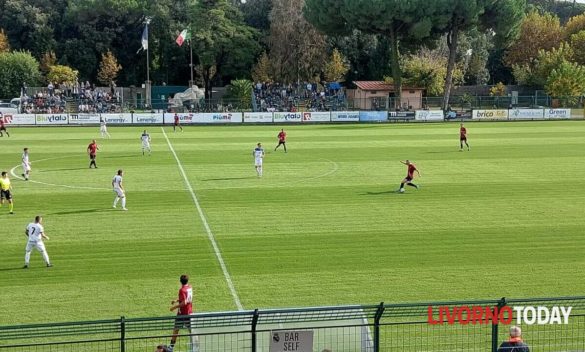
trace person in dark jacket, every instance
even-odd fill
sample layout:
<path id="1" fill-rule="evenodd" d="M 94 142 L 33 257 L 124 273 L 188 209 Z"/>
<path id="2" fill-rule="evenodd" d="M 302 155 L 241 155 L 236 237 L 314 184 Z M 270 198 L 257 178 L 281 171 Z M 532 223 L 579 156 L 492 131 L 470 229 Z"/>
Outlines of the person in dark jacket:
<path id="1" fill-rule="evenodd" d="M 512 326 L 510 329 L 510 339 L 502 343 L 496 352 L 530 352 L 529 346 L 522 341 L 521 334 L 521 328 L 517 326 Z"/>

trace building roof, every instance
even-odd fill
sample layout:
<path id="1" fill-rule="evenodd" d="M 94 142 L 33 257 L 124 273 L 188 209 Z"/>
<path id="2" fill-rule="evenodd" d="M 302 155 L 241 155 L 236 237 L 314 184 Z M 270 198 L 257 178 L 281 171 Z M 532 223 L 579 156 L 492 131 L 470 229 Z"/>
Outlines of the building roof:
<path id="1" fill-rule="evenodd" d="M 358 88 L 359 89 L 367 91 L 393 91 L 394 89 L 393 85 L 385 82 L 383 81 L 355 81 L 353 82 Z"/>
<path id="2" fill-rule="evenodd" d="M 394 91 L 394 87 L 393 84 L 382 81 L 354 81 L 353 83 L 358 87 L 356 88 L 366 91 Z M 402 90 L 424 90 L 424 88 L 418 88 L 402 86 Z"/>

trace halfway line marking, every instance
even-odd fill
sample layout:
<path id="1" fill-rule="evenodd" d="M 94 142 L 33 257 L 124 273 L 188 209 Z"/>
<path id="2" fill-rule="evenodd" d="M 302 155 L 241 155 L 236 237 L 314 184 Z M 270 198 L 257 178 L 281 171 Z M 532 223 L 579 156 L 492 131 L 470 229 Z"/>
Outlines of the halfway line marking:
<path id="1" fill-rule="evenodd" d="M 207 233 L 208 238 L 211 243 L 218 261 L 222 270 L 229 289 L 236 305 L 239 311 L 243 310 L 243 307 L 231 278 L 221 254 L 219 247 L 203 212 L 197 197 L 187 177 L 184 169 L 163 127 L 161 127 L 162 132 L 171 151 L 176 161 L 186 186 L 191 195 L 193 201 Z"/>

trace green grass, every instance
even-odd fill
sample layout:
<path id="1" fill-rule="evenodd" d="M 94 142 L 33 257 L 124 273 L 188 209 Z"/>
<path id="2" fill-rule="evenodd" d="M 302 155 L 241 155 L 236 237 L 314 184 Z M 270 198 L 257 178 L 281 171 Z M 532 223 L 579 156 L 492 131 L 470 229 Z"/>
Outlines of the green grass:
<path id="1" fill-rule="evenodd" d="M 458 124 L 354 125 L 287 126 L 289 153 L 272 151 L 279 126 L 186 127 L 184 133 L 167 132 L 210 225 L 244 308 L 487 298 L 578 295 L 584 293 L 585 236 L 585 123 L 579 121 L 561 122 L 469 123 L 468 128 L 472 152 L 458 152 Z M 169 303 L 177 295 L 179 274 L 188 273 L 196 290 L 196 311 L 233 310 L 237 309 L 202 222 L 159 126 L 151 129 L 154 151 L 151 157 L 140 155 L 140 128 L 110 128 L 113 139 L 101 141 L 97 170 L 88 170 L 85 150 L 90 139 L 98 137 L 98 128 L 11 128 L 12 138 L 0 138 L 0 168 L 6 171 L 19 164 L 22 147 L 29 146 L 33 165 L 32 179 L 43 183 L 24 182 L 14 178 L 15 215 L 8 215 L 6 206 L 0 209 L 0 325 L 41 322 L 169 315 Z M 22 270 L 25 243 L 24 228 L 36 214 L 44 214 L 45 228 L 51 239 L 45 243 L 55 267 L 46 269 L 38 252 L 33 252 L 30 270 Z M 129 212 L 112 210 L 111 179 L 118 167 L 124 169 Z M 406 172 L 399 160 L 412 159 L 421 170 L 420 190 L 407 189 L 405 194 L 393 193 Z M 263 141 L 267 150 L 264 178 L 255 177 L 251 152 L 257 141 Z M 94 189 L 66 188 L 45 183 Z"/>

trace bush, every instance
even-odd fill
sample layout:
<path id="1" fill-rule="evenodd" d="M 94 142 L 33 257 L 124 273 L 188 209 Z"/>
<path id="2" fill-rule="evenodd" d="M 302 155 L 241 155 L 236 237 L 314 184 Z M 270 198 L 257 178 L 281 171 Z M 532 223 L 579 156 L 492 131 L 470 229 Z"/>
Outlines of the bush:
<path id="1" fill-rule="evenodd" d="M 17 51 L 18 52 L 0 53 L 0 97 L 7 98 L 12 98 L 20 96 L 21 88 L 24 82 L 28 86 L 33 86 L 38 85 L 40 78 L 39 63 L 29 52 Z"/>

